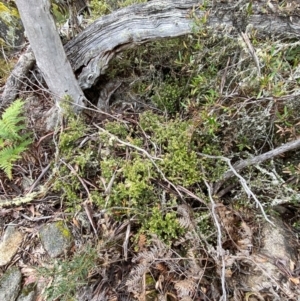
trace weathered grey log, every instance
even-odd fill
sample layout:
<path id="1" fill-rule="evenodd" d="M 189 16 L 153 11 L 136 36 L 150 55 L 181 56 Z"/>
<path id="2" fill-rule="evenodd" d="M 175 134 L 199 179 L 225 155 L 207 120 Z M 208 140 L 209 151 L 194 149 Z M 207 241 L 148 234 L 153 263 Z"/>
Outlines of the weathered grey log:
<path id="1" fill-rule="evenodd" d="M 203 4 L 204 0 L 155 0 L 143 4 L 131 6 L 114 12 L 97 20 L 66 45 L 65 49 L 74 71 L 79 71 L 78 80 L 83 90 L 91 87 L 108 66 L 109 62 L 117 53 L 155 39 L 181 36 L 192 32 L 195 28 L 195 21 L 192 17 L 193 14 L 200 18 L 207 16 L 207 23 L 200 25 L 212 28 L 216 30 L 233 29 L 240 23 L 238 19 L 242 19 L 243 28 L 236 28 L 241 31 L 251 24 L 252 28 L 264 35 L 281 35 L 285 37 L 294 37 L 300 35 L 300 17 L 296 15 L 294 16 L 277 16 L 274 14 L 254 14 L 248 17 L 241 12 L 235 13 L 231 11 L 232 4 L 221 5 L 217 3 L 216 7 L 212 7 L 208 15 L 208 8 L 200 11 L 199 6 Z M 255 13 L 261 11 L 256 6 Z M 263 5 L 263 3 L 254 5 Z"/>
<path id="2" fill-rule="evenodd" d="M 4 90 L 1 97 L 0 104 L 0 108 L 6 107 L 15 100 L 22 86 L 26 80 L 26 76 L 33 67 L 35 63 L 35 58 L 31 49 L 28 49 L 25 53 L 21 55 L 18 61 L 10 75 L 6 81 Z"/>
<path id="3" fill-rule="evenodd" d="M 233 165 L 234 169 L 238 172 L 245 168 L 249 166 L 258 164 L 275 157 L 284 153 L 290 151 L 300 148 L 300 139 L 299 139 L 292 141 L 285 144 L 272 150 L 262 154 L 249 159 L 239 161 Z M 233 176 L 234 175 L 232 171 L 227 171 L 222 178 L 222 180 L 226 180 Z"/>
<path id="4" fill-rule="evenodd" d="M 114 12 L 97 20 L 71 41 L 65 47 L 66 53 L 73 69 L 77 73 L 79 85 L 83 90 L 91 87 L 108 66 L 110 60 L 118 53 L 141 44 L 157 39 L 181 36 L 192 32 L 195 28 L 195 20 L 191 17 L 194 13 L 200 19 L 207 15 L 207 23 L 200 25 L 212 28 L 211 29 L 224 31 L 224 27 L 229 31 L 236 28 L 238 22 L 237 18 L 243 19 L 243 30 L 249 25 L 263 35 L 274 35 L 286 37 L 299 37 L 300 33 L 300 17 L 296 13 L 285 17 L 273 14 L 261 14 L 260 6 L 265 4 L 263 0 L 260 5 L 259 1 L 254 3 L 254 14 L 246 18 L 242 12 L 235 13 L 232 4 L 221 4 L 216 2 L 215 7 L 207 8 L 203 11 L 198 8 L 203 4 L 204 0 L 153 0 L 144 4 L 131 6 Z M 53 53 L 49 53 L 48 60 L 45 66 L 50 63 L 50 68 L 52 62 L 50 58 Z M 55 45 L 50 38 L 51 50 L 55 49 Z M 35 20 L 36 24 L 41 23 L 45 20 Z M 65 61 L 60 67 L 60 70 L 64 68 Z M 59 70 L 53 74 L 62 74 Z M 55 76 L 58 80 L 62 77 Z M 206 13 L 210 10 L 209 14 Z"/>
<path id="5" fill-rule="evenodd" d="M 66 96 L 69 96 L 73 102 L 75 111 L 80 111 L 84 106 L 84 94 L 79 86 L 65 52 L 61 41 L 57 31 L 56 26 L 50 12 L 50 4 L 49 0 L 42 0 L 38 1 L 34 0 L 15 0 L 28 38 L 39 68 L 41 70 L 49 89 L 53 94 L 55 99 L 58 101 L 62 99 Z"/>

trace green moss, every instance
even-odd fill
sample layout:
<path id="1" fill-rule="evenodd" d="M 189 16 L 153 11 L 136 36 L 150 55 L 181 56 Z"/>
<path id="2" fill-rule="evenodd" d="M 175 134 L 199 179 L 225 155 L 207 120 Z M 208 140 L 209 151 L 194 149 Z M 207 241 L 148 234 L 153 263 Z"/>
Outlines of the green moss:
<path id="1" fill-rule="evenodd" d="M 8 61 L 5 59 L 0 58 L 0 84 L 4 84 L 6 80 L 8 77 L 9 76 L 14 64 L 10 61 Z M 5 46 L 5 41 L 1 39 L 0 40 L 0 46 Z"/>
<path id="2" fill-rule="evenodd" d="M 63 221 L 59 221 L 55 223 L 55 225 L 59 231 L 66 240 L 70 240 L 72 239 L 72 235 L 70 231 Z"/>
<path id="3" fill-rule="evenodd" d="M 89 4 L 92 14 L 92 18 L 95 19 L 99 18 L 100 16 L 108 14 L 117 9 L 135 4 L 140 3 L 146 2 L 148 0 L 121 0 L 117 1 L 111 0 L 91 0 Z"/>
<path id="4" fill-rule="evenodd" d="M 25 286 L 23 286 L 20 296 L 24 297 L 25 297 L 32 293 L 32 292 L 36 292 L 35 291 L 36 284 L 32 283 L 30 284 L 29 284 Z M 20 297 L 18 298 L 22 299 Z"/>
<path id="5" fill-rule="evenodd" d="M 13 5 L 7 4 L 3 4 L 1 1 L 0 6 L 0 43 L 2 47 L 3 45 L 3 50 L 7 51 L 13 48 L 22 44 L 23 36 L 24 38 L 22 25 L 17 9 Z M 7 59 L 7 53 L 4 58 Z"/>
<path id="6" fill-rule="evenodd" d="M 151 98 L 154 104 L 160 109 L 170 114 L 173 114 L 179 111 L 184 98 L 185 93 L 184 88 L 185 84 L 181 82 L 179 82 L 179 79 L 175 78 L 175 79 L 168 76 L 158 87 L 154 89 L 154 93 L 155 93 Z"/>
<path id="7" fill-rule="evenodd" d="M 0 2 L 0 16 L 1 20 L 7 21 L 9 25 L 10 21 L 11 23 L 11 19 L 12 17 L 16 18 L 19 18 L 19 14 L 17 9 L 4 4 Z"/>
<path id="8" fill-rule="evenodd" d="M 196 152 L 193 149 L 191 138 L 192 121 L 188 121 L 180 120 L 180 118 L 176 118 L 168 121 L 163 121 L 163 118 L 150 112 L 146 112 L 140 116 L 140 124 L 144 131 L 150 134 L 152 142 L 163 150 L 160 161 L 157 162 L 169 180 L 177 184 L 188 186 L 192 185 L 199 181 L 201 177 L 200 169 Z"/>

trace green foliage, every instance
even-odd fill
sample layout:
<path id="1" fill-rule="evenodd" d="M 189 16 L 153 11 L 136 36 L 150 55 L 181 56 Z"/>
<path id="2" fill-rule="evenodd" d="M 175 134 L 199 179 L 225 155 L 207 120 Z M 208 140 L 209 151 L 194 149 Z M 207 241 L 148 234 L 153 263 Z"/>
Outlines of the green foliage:
<path id="1" fill-rule="evenodd" d="M 0 46 L 6 51 L 11 49 L 16 46 L 20 46 L 20 43 L 22 43 L 23 35 L 23 31 L 21 22 L 18 11 L 12 4 L 6 3 L 1 2 L 0 3 L 0 23 L 1 27 L 0 36 Z M 3 56 L 1 53 L 1 56 L 7 58 L 7 54 Z"/>
<path id="2" fill-rule="evenodd" d="M 144 131 L 151 134 L 151 140 L 163 150 L 162 160 L 157 162 L 169 180 L 177 184 L 188 186 L 195 184 L 201 178 L 200 173 L 199 161 L 198 160 L 191 141 L 191 136 L 192 122 L 180 120 L 180 118 L 175 118 L 174 120 L 164 121 L 163 118 L 150 112 L 146 112 L 140 116 L 140 124 Z"/>
<path id="3" fill-rule="evenodd" d="M 72 300 L 77 290 L 88 282 L 88 278 L 89 274 L 93 269 L 96 265 L 97 258 L 97 254 L 96 250 L 89 247 L 87 247 L 84 251 L 78 252 L 70 259 L 54 261 L 50 267 L 37 268 L 37 272 L 41 278 L 51 281 L 51 285 L 47 287 L 44 292 L 44 296 L 47 301 L 52 301 L 56 300 L 67 301 Z"/>
<path id="4" fill-rule="evenodd" d="M 92 14 L 93 19 L 96 19 L 103 15 L 110 13 L 112 10 L 111 6 L 109 5 L 107 1 L 92 0 L 91 2 L 90 0 L 90 6 L 92 13 Z"/>
<path id="5" fill-rule="evenodd" d="M 150 217 L 144 220 L 143 225 L 141 229 L 141 233 L 144 233 L 150 236 L 154 234 L 163 241 L 168 244 L 171 244 L 172 241 L 177 238 L 184 233 L 184 229 L 180 225 L 177 218 L 176 212 L 170 211 L 166 213 L 162 212 L 161 208 L 157 207 L 153 207 L 150 214 Z"/>
<path id="6" fill-rule="evenodd" d="M 177 78 L 173 79 L 168 76 L 167 77 L 155 90 L 155 94 L 151 98 L 154 104 L 160 109 L 170 114 L 174 114 L 180 110 L 180 106 L 183 101 L 184 93 L 184 84 L 179 82 L 181 81 Z"/>
<path id="7" fill-rule="evenodd" d="M 58 24 L 62 24 L 66 22 L 69 16 L 69 11 L 67 6 L 59 2 L 56 3 L 52 2 L 51 5 L 51 12 L 53 15 L 55 20 Z"/>
<path id="8" fill-rule="evenodd" d="M 0 58 L 0 84 L 5 82 L 11 71 L 13 67 L 13 62 L 5 60 L 5 59 Z M 1 41 L 0 44 L 1 46 Z"/>
<path id="9" fill-rule="evenodd" d="M 12 20 L 12 18 L 19 18 L 19 14 L 16 8 L 11 7 L 11 6 L 3 4 L 4 3 L 0 2 L 0 19 L 4 21 L 8 24 L 10 24 Z"/>
<path id="10" fill-rule="evenodd" d="M 81 139 L 87 134 L 89 129 L 87 125 L 86 126 L 80 117 L 69 111 L 68 114 L 68 126 L 66 130 L 61 133 L 58 144 L 60 161 L 59 165 L 56 169 L 56 180 L 53 185 L 54 191 L 62 191 L 62 198 L 67 201 L 70 209 L 74 210 L 82 201 L 79 195 L 79 192 L 82 187 L 82 184 L 79 178 L 83 176 L 86 177 L 93 176 L 97 171 L 97 167 L 96 154 L 91 142 L 87 143 L 84 148 L 80 146 Z"/>
<path id="11" fill-rule="evenodd" d="M 117 9 L 135 4 L 140 3 L 146 2 L 146 0 L 121 0 L 117 1 L 111 0 L 91 0 L 89 4 L 92 14 L 92 18 L 95 19 L 99 18 L 100 16 L 108 14 Z"/>
<path id="12" fill-rule="evenodd" d="M 19 99 L 14 102 L 10 107 L 6 109 L 2 116 L 0 120 L 0 168 L 4 170 L 4 171 L 10 180 L 12 177 L 12 167 L 15 161 L 21 158 L 21 153 L 27 149 L 28 145 L 32 142 L 28 135 L 23 132 L 26 128 L 25 122 L 25 118 L 22 114 L 24 103 L 23 101 Z"/>
<path id="13" fill-rule="evenodd" d="M 155 181 L 162 181 L 162 175 L 176 185 L 181 185 L 185 187 L 190 187 L 203 180 L 203 167 L 211 176 L 218 177 L 224 172 L 224 164 L 198 156 L 197 151 L 212 154 L 220 154 L 215 143 L 206 143 L 208 134 L 202 137 L 197 134 L 198 129 L 194 120 L 183 120 L 178 117 L 168 120 L 163 117 L 149 111 L 141 114 L 139 120 L 139 126 L 127 125 L 119 122 L 105 122 L 106 133 L 101 132 L 97 135 L 94 134 L 92 140 L 87 139 L 86 143 L 81 146 L 81 142 L 88 134 L 89 130 L 79 118 L 70 114 L 67 129 L 60 134 L 59 149 L 59 156 L 61 163 L 57 169 L 57 176 L 54 185 L 55 190 L 62 192 L 62 196 L 69 210 L 74 210 L 82 201 L 82 184 L 79 178 L 89 179 L 93 178 L 99 189 L 91 192 L 92 200 L 99 206 L 108 208 L 122 208 L 123 213 L 131 216 L 135 214 L 142 214 L 158 204 L 161 197 L 162 189 L 155 188 Z M 148 144 L 147 151 L 153 160 L 146 156 L 135 148 L 136 146 L 143 149 Z M 123 140 L 124 144 L 117 141 L 114 137 Z M 149 139 L 144 139 L 146 134 Z"/>

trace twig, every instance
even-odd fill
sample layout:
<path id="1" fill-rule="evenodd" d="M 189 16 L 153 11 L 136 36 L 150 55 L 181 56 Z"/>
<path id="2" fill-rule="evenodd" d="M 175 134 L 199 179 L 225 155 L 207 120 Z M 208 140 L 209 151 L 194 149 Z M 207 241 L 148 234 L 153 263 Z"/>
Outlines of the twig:
<path id="1" fill-rule="evenodd" d="M 238 172 L 246 167 L 253 165 L 258 164 L 272 158 L 288 151 L 291 151 L 300 148 L 300 139 L 299 139 L 292 141 L 270 151 L 252 158 L 245 160 L 238 161 L 238 162 L 233 165 L 231 170 L 227 171 L 222 177 L 222 181 L 218 182 L 213 192 L 217 192 L 224 183 L 227 180 L 235 175 L 233 168 L 236 172 Z M 226 158 L 226 160 L 230 160 L 228 159 Z"/>
<path id="2" fill-rule="evenodd" d="M 261 71 L 258 58 L 253 47 L 247 34 L 248 33 L 245 33 L 241 32 L 241 35 L 248 48 L 250 53 L 254 60 L 257 68 L 257 76 L 260 77 L 261 77 Z"/>
<path id="3" fill-rule="evenodd" d="M 201 153 L 196 153 L 204 157 L 212 159 L 219 159 L 225 161 L 228 165 L 231 171 L 239 180 L 243 188 L 247 194 L 249 198 L 252 197 L 255 201 L 257 205 L 260 209 L 266 221 L 267 221 L 274 226 L 275 226 L 273 222 L 267 217 L 262 205 L 255 195 L 251 190 L 248 185 L 246 181 L 237 171 L 232 165 L 230 161 L 231 160 L 227 158 L 222 156 L 214 156 Z"/>
<path id="4" fill-rule="evenodd" d="M 127 261 L 128 257 L 128 246 L 130 235 L 131 228 L 131 224 L 129 223 L 128 223 L 126 231 L 125 238 L 123 244 L 123 248 L 125 261 Z"/>
<path id="5" fill-rule="evenodd" d="M 51 165 L 51 163 L 49 163 L 42 171 L 38 178 L 35 181 L 29 188 L 27 192 L 26 190 L 26 193 L 31 193 L 35 188 L 42 178 L 47 172 L 49 169 Z"/>
<path id="6" fill-rule="evenodd" d="M 225 267 L 226 269 L 224 254 L 225 253 L 223 248 L 222 247 L 222 235 L 221 228 L 216 215 L 215 210 L 216 205 L 213 199 L 211 186 L 208 184 L 206 180 L 204 180 L 206 186 L 208 190 L 208 193 L 211 204 L 211 211 L 217 230 L 218 236 L 217 234 L 218 247 L 217 247 L 220 258 L 221 256 L 222 264 L 221 282 L 222 288 L 222 296 L 220 300 L 221 301 L 226 301 L 227 299 L 226 289 L 225 284 Z"/>

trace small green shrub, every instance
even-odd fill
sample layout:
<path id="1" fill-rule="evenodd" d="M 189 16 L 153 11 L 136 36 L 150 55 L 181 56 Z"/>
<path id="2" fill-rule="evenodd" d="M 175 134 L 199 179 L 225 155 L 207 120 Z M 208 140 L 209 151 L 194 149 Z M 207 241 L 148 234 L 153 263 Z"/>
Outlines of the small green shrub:
<path id="1" fill-rule="evenodd" d="M 171 211 L 164 213 L 161 208 L 157 207 L 152 207 L 150 218 L 144 219 L 143 225 L 141 229 L 141 233 L 144 233 L 150 236 L 154 234 L 166 243 L 170 245 L 172 241 L 177 238 L 184 233 L 184 228 L 181 227 L 179 223 L 175 212 Z"/>
<path id="2" fill-rule="evenodd" d="M 93 19 L 96 19 L 104 15 L 108 14 L 117 9 L 135 4 L 140 3 L 146 2 L 146 0 L 122 0 L 118 1 L 110 0 L 91 0 L 89 4 L 90 8 L 91 8 L 92 16 Z"/>
<path id="3" fill-rule="evenodd" d="M 0 168 L 5 172 L 9 179 L 12 179 L 12 167 L 15 161 L 21 158 L 21 153 L 27 149 L 29 144 L 32 142 L 28 134 L 24 134 L 24 130 L 26 129 L 25 118 L 22 114 L 24 103 L 23 101 L 19 99 L 14 102 L 10 107 L 6 109 L 2 116 L 0 120 Z"/>
<path id="4" fill-rule="evenodd" d="M 180 106 L 183 101 L 184 93 L 184 84 L 182 83 L 177 79 L 173 79 L 169 77 L 166 78 L 159 86 L 155 91 L 155 93 L 151 98 L 154 104 L 161 110 L 165 111 L 170 114 L 174 114 L 180 110 Z"/>
<path id="5" fill-rule="evenodd" d="M 97 172 L 97 154 L 91 141 L 88 141 L 84 147 L 80 147 L 81 139 L 88 134 L 89 128 L 84 122 L 81 117 L 77 116 L 66 108 L 68 119 L 68 127 L 60 134 L 58 145 L 59 152 L 57 155 L 60 159 L 55 169 L 55 177 L 56 179 L 53 185 L 53 190 L 62 192 L 62 199 L 65 200 L 69 208 L 66 210 L 75 210 L 77 205 L 79 205 L 82 201 L 80 195 L 80 191 L 82 188 L 82 184 L 79 179 L 79 177 L 85 177 L 94 176 Z"/>

